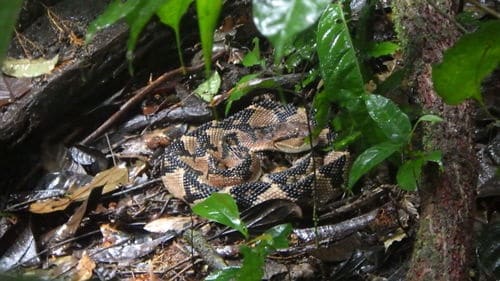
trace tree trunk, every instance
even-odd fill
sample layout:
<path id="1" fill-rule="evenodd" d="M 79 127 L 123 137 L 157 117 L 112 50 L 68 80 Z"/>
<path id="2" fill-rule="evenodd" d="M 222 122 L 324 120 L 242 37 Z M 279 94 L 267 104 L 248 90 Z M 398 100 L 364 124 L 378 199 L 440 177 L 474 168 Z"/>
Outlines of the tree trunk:
<path id="1" fill-rule="evenodd" d="M 475 199 L 475 188 L 477 176 L 477 168 L 473 145 L 473 134 L 474 130 L 473 115 L 474 108 L 471 102 L 466 102 L 458 106 L 447 106 L 436 94 L 432 86 L 431 73 L 431 64 L 439 62 L 442 58 L 442 52 L 454 44 L 460 34 L 450 19 L 454 17 L 455 3 L 449 0 L 437 1 L 420 0 L 416 1 L 404 0 L 406 1 L 394 1 L 397 29 L 403 45 L 408 72 L 409 88 L 415 90 L 416 99 L 426 113 L 430 112 L 443 118 L 444 122 L 436 125 L 424 124 L 422 134 L 422 142 L 425 150 L 441 150 L 443 154 L 444 171 L 440 171 L 436 166 L 425 168 L 423 184 L 420 188 L 421 204 L 420 221 L 407 280 L 469 280 L 469 269 L 474 260 L 472 224 Z"/>

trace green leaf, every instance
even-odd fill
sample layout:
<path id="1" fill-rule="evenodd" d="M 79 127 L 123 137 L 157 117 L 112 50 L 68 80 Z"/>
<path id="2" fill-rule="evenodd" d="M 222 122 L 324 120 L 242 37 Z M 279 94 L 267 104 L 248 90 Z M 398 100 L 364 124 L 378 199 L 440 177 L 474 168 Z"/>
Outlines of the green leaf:
<path id="1" fill-rule="evenodd" d="M 284 1 L 262 0 L 254 0 L 252 8 L 253 16 L 253 20 L 258 30 L 269 39 L 275 48 L 275 62 L 279 61 L 283 54 L 285 44 L 291 41 L 296 35 L 314 24 L 330 1 L 328 0 L 290 0 Z"/>
<path id="2" fill-rule="evenodd" d="M 371 117 L 389 140 L 396 144 L 403 144 L 407 142 L 410 136 L 412 127 L 408 117 L 405 113 L 401 111 L 397 105 L 389 99 L 379 95 L 372 94 L 367 96 L 365 101 L 368 112 Z"/>
<path id="3" fill-rule="evenodd" d="M 211 58 L 213 42 L 213 35 L 221 9 L 222 5 L 222 0 L 196 0 L 196 5 L 201 39 L 201 43 L 203 51 L 203 55 L 205 64 L 205 71 L 207 76 L 209 75 L 211 67 Z"/>
<path id="4" fill-rule="evenodd" d="M 348 184 L 348 188 L 351 189 L 358 180 L 365 174 L 377 165 L 386 159 L 390 156 L 396 151 L 400 150 L 400 146 L 394 144 L 390 142 L 384 142 L 371 147 L 366 150 L 357 157 L 352 166 L 349 176 Z"/>
<path id="5" fill-rule="evenodd" d="M 221 84 L 221 78 L 217 71 L 214 71 L 210 77 L 205 81 L 198 86 L 193 92 L 203 100 L 206 102 L 210 102 L 217 93 L 219 91 Z"/>
<path id="6" fill-rule="evenodd" d="M 248 236 L 248 231 L 246 225 L 241 220 L 239 216 L 239 211 L 235 201 L 231 196 L 227 194 L 217 193 L 213 193 L 207 198 L 201 202 L 193 206 L 192 209 L 195 214 L 230 227 L 237 230 L 241 233 L 247 238 Z"/>
<path id="7" fill-rule="evenodd" d="M 373 43 L 370 47 L 371 48 L 367 51 L 370 56 L 375 58 L 387 55 L 391 55 L 393 54 L 401 48 L 398 44 L 388 41 L 384 41 L 384 42 Z"/>
<path id="8" fill-rule="evenodd" d="M 182 67 L 184 67 L 184 63 L 181 49 L 180 38 L 180 34 L 179 25 L 182 18 L 187 11 L 189 6 L 194 0 L 171 0 L 164 3 L 156 12 L 161 22 L 169 26 L 174 30 L 179 59 Z"/>
<path id="9" fill-rule="evenodd" d="M 11 40 L 12 31 L 18 17 L 20 9 L 21 9 L 23 1 L 19 0 L 11 0 L 7 1 L 3 1 L 0 10 L 0 31 L 1 29 L 0 36 L 0 64 L 4 58 L 10 42 Z"/>
<path id="10" fill-rule="evenodd" d="M 329 119 L 329 112 L 332 104 L 335 103 L 344 109 L 345 114 L 338 120 L 343 120 L 340 125 L 345 128 L 350 128 L 352 133 L 358 130 L 366 122 L 368 114 L 362 98 L 365 94 L 363 80 L 356 55 L 356 51 L 353 45 L 346 21 L 340 4 L 333 4 L 328 7 L 319 20 L 317 34 L 317 50 L 322 77 L 325 84 L 324 90 L 316 95 L 313 104 L 316 111 L 315 118 L 317 122 L 317 126 L 314 132 L 316 134 L 326 125 Z"/>
<path id="11" fill-rule="evenodd" d="M 292 228 L 291 224 L 283 224 L 272 227 L 264 233 L 272 238 L 268 246 L 270 246 L 273 250 L 287 248 L 289 245 L 288 241 L 288 237 L 291 233 L 293 229 Z"/>
<path id="12" fill-rule="evenodd" d="M 482 98 L 480 88 L 482 82 L 500 63 L 500 20 L 491 20 L 483 23 L 476 32 L 462 36 L 456 44 L 445 52 L 442 64 L 433 65 L 432 78 L 436 90 L 446 103 L 453 105 L 459 104 L 468 98 L 473 98 L 482 103 Z"/>
<path id="13" fill-rule="evenodd" d="M 425 115 L 423 115 L 417 120 L 416 124 L 418 124 L 420 122 L 425 121 L 429 122 L 434 123 L 442 122 L 443 120 L 440 116 L 429 114 Z"/>
<path id="14" fill-rule="evenodd" d="M 250 86 L 249 87 L 248 82 L 258 77 L 260 75 L 258 74 L 249 74 L 244 76 L 239 80 L 231 91 L 229 98 L 228 98 L 225 110 L 225 115 L 227 115 L 228 114 L 233 102 L 239 100 L 252 90 L 256 89 Z"/>
<path id="15" fill-rule="evenodd" d="M 240 248 L 240 252 L 242 253 L 243 257 L 242 267 L 241 268 L 237 280 L 240 281 L 258 281 L 262 280 L 264 265 L 267 254 L 264 248 L 258 247 L 251 248 L 243 244 Z"/>
<path id="16" fill-rule="evenodd" d="M 134 50 L 141 31 L 150 20 L 151 18 L 160 7 L 169 0 L 157 0 L 155 1 L 139 1 L 140 3 L 129 13 L 125 17 L 126 21 L 130 27 L 129 36 L 127 43 L 127 58 L 130 62 L 133 58 L 133 50 Z"/>
<path id="17" fill-rule="evenodd" d="M 205 278 L 205 281 L 224 281 L 237 280 L 238 275 L 240 271 L 240 267 L 232 266 L 231 267 L 227 267 L 223 269 L 216 272 L 212 273 Z"/>
<path id="18" fill-rule="evenodd" d="M 421 158 L 413 160 L 409 160 L 404 163 L 399 167 L 396 178 L 399 186 L 404 190 L 410 191 L 414 191 L 417 189 L 418 185 L 421 175 L 421 170 L 424 162 Z"/>
<path id="19" fill-rule="evenodd" d="M 396 178 L 399 186 L 403 189 L 408 191 L 412 191 L 416 190 L 420 181 L 421 177 L 422 167 L 428 162 L 433 162 L 437 163 L 442 170 L 442 155 L 441 151 L 434 151 L 420 156 L 414 159 L 409 160 L 402 164 L 398 170 Z"/>
<path id="20" fill-rule="evenodd" d="M 439 165 L 440 168 L 443 169 L 442 156 L 442 152 L 438 150 L 439 151 L 435 151 L 427 153 L 422 157 L 423 160 L 427 162 L 433 162 Z"/>
<path id="21" fill-rule="evenodd" d="M 136 7 L 139 4 L 140 0 L 129 0 L 125 2 L 121 0 L 114 0 L 108 5 L 106 9 L 101 15 L 91 22 L 87 30 L 86 37 L 86 43 L 88 44 L 92 39 L 98 31 L 108 27 L 123 18 L 130 14 Z"/>
<path id="22" fill-rule="evenodd" d="M 252 40 L 254 47 L 250 52 L 245 55 L 242 61 L 242 63 L 245 67 L 249 67 L 257 65 L 262 65 L 264 61 L 261 57 L 260 54 L 259 38 L 257 37 L 256 37 Z"/>

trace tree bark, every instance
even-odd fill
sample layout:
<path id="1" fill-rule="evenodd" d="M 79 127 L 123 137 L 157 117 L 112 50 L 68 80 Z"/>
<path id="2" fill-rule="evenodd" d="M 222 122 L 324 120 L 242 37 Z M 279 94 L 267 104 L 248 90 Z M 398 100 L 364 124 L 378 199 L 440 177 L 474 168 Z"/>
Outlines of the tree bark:
<path id="1" fill-rule="evenodd" d="M 444 170 L 440 171 L 437 166 L 427 167 L 424 171 L 424 177 L 419 191 L 421 199 L 420 221 L 409 270 L 407 274 L 407 280 L 469 280 L 469 271 L 474 259 L 472 226 L 475 203 L 475 188 L 477 176 L 477 168 L 473 145 L 473 134 L 474 130 L 473 115 L 474 107 L 470 101 L 457 106 L 446 105 L 433 89 L 431 77 L 431 64 L 440 62 L 443 51 L 452 46 L 460 35 L 456 27 L 450 19 L 454 16 L 456 3 L 449 0 L 433 1 L 421 0 L 415 1 L 393 1 L 398 33 L 403 43 L 409 86 L 416 94 L 415 98 L 422 107 L 423 112 L 437 114 L 445 120 L 438 125 L 423 124 L 422 143 L 424 150 L 442 150 Z"/>

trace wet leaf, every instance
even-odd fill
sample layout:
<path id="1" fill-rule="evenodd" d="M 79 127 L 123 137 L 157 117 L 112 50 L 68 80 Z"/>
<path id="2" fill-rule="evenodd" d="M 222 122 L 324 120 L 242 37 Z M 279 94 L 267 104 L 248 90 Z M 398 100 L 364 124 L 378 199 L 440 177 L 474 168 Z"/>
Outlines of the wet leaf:
<path id="1" fill-rule="evenodd" d="M 266 231 L 265 234 L 269 235 L 273 238 L 269 241 L 268 246 L 275 250 L 280 249 L 287 248 L 289 245 L 288 241 L 288 237 L 291 233 L 292 232 L 292 228 L 291 224 L 282 224 L 273 227 Z"/>
<path id="2" fill-rule="evenodd" d="M 0 62 L 3 61 L 6 52 L 8 48 L 9 44 L 11 40 L 11 35 L 12 31 L 17 19 L 23 3 L 23 1 L 19 0 L 10 0 L 8 1 L 3 1 L 2 6 L 0 10 L 0 30 L 2 31 L 0 34 Z"/>
<path id="3" fill-rule="evenodd" d="M 315 23 L 330 1 L 326 0 L 292 0 L 284 1 L 262 0 L 254 0 L 252 8 L 253 14 L 253 20 L 258 30 L 271 41 L 275 49 L 275 61 L 278 61 L 283 55 L 285 44 L 291 41 L 297 34 L 311 26 Z"/>
<path id="4" fill-rule="evenodd" d="M 366 107 L 370 116 L 382 130 L 385 136 L 391 141 L 396 144 L 403 144 L 407 142 L 410 136 L 411 128 L 411 124 L 407 115 L 401 111 L 397 105 L 389 99 L 379 95 L 367 95 L 366 102 Z"/>
<path id="5" fill-rule="evenodd" d="M 180 34 L 179 25 L 182 18 L 187 11 L 189 7 L 193 0 L 171 0 L 164 3 L 156 12 L 161 21 L 165 24 L 169 26 L 174 30 L 175 34 L 176 43 L 178 51 L 178 55 L 182 66 L 184 66 L 183 58 L 181 49 L 180 38 Z"/>
<path id="6" fill-rule="evenodd" d="M 210 72 L 211 66 L 211 58 L 213 42 L 213 34 L 218 20 L 222 5 L 222 0 L 196 0 L 196 6 L 198 18 L 198 22 L 199 26 L 204 59 L 206 76 L 208 76 Z"/>
<path id="7" fill-rule="evenodd" d="M 193 92 L 203 100 L 206 102 L 210 102 L 217 93 L 219 91 L 221 84 L 221 78 L 217 71 L 214 71 L 211 76 L 207 78 L 207 80 L 200 84 Z"/>
<path id="8" fill-rule="evenodd" d="M 483 23 L 476 32 L 463 35 L 453 47 L 447 50 L 444 54 L 443 62 L 439 64 L 433 65 L 432 74 L 432 79 L 436 90 L 446 103 L 453 105 L 458 104 L 469 98 L 473 98 L 482 103 L 481 88 L 482 81 L 500 64 L 500 20 L 491 20 Z"/>
<path id="9" fill-rule="evenodd" d="M 358 180 L 365 174 L 377 165 L 386 159 L 401 148 L 401 147 L 390 142 L 384 142 L 371 147 L 366 150 L 357 157 L 352 166 L 349 176 L 348 184 L 348 188 L 351 189 Z"/>
<path id="10" fill-rule="evenodd" d="M 124 18 L 133 11 L 141 0 L 130 0 L 126 1 L 118 0 L 113 0 L 107 7 L 105 11 L 92 22 L 89 25 L 86 35 L 86 43 L 88 44 L 92 39 L 98 31 L 108 27 L 115 23 L 119 20 Z"/>
<path id="11" fill-rule="evenodd" d="M 317 122 L 316 135 L 330 120 L 330 110 L 333 102 L 346 110 L 342 116 L 338 116 L 339 124 L 343 127 L 343 131 L 348 135 L 366 127 L 362 124 L 367 122 L 367 112 L 362 98 L 365 93 L 363 78 L 361 74 L 359 63 L 356 56 L 356 50 L 353 45 L 345 17 L 342 10 L 341 4 L 331 4 L 322 15 L 318 24 L 316 42 L 321 74 L 325 85 L 324 90 L 317 94 L 314 99 L 313 105 L 316 110 L 315 117 Z M 372 127 L 370 123 L 367 127 Z"/>
<path id="12" fill-rule="evenodd" d="M 194 213 L 200 216 L 208 219 L 236 229 L 246 237 L 248 237 L 248 231 L 246 226 L 241 220 L 239 215 L 239 211 L 235 201 L 231 196 L 227 194 L 218 193 L 214 193 L 201 202 L 193 206 L 192 209 Z"/>
<path id="13" fill-rule="evenodd" d="M 54 69 L 58 61 L 59 56 L 57 55 L 50 59 L 44 59 L 44 58 L 29 60 L 31 59 L 19 59 L 7 58 L 3 61 L 2 68 L 2 72 L 6 74 L 14 77 L 23 78 L 36 77 L 41 75 L 48 74 Z"/>
<path id="14" fill-rule="evenodd" d="M 32 230 L 29 225 L 25 225 L 24 228 L 15 241 L 9 246 L 5 253 L 1 256 L 0 261 L 0 272 L 4 272 L 14 268 L 22 265 L 25 266 L 37 264 L 40 260 L 37 255 L 36 242 L 34 238 Z"/>

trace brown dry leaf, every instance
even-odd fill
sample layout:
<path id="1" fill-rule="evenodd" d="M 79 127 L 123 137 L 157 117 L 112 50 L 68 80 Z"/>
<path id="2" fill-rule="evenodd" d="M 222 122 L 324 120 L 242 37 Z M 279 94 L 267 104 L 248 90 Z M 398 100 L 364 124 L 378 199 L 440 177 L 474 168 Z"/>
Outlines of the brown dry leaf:
<path id="1" fill-rule="evenodd" d="M 64 197 L 62 198 L 56 198 L 43 200 L 30 204 L 29 211 L 33 213 L 43 214 L 45 213 L 49 213 L 66 209 L 68 205 L 72 202 L 73 202 L 70 198 Z"/>
<path id="2" fill-rule="evenodd" d="M 84 186 L 73 191 L 70 191 L 69 197 L 75 201 L 80 201 L 84 200 L 89 196 L 92 189 L 98 187 L 103 186 L 102 194 L 105 194 L 114 190 L 120 186 L 128 183 L 129 181 L 128 172 L 127 168 L 123 167 L 116 166 L 101 172 L 97 174 L 91 182 Z"/>
<path id="3" fill-rule="evenodd" d="M 82 201 L 87 199 L 93 189 L 97 187 L 103 186 L 102 194 L 104 194 L 113 191 L 121 185 L 127 184 L 129 181 L 128 172 L 127 168 L 117 166 L 98 173 L 90 183 L 82 187 L 76 188 L 70 188 L 67 196 L 63 198 L 57 198 L 40 201 L 31 204 L 29 208 L 30 212 L 37 213 L 48 213 L 66 209 L 69 204 L 76 201 Z"/>
<path id="4" fill-rule="evenodd" d="M 96 266 L 95 261 L 94 261 L 86 254 L 84 254 L 80 259 L 76 268 L 76 272 L 72 275 L 72 279 L 70 280 L 77 281 L 83 281 L 88 280 L 92 277 L 93 273 L 93 269 L 94 270 Z"/>
<path id="5" fill-rule="evenodd" d="M 180 233 L 190 226 L 192 221 L 191 217 L 164 217 L 152 221 L 146 224 L 144 227 L 145 230 L 150 232 L 157 233 L 165 233 L 169 231 L 172 231 L 176 233 Z"/>

